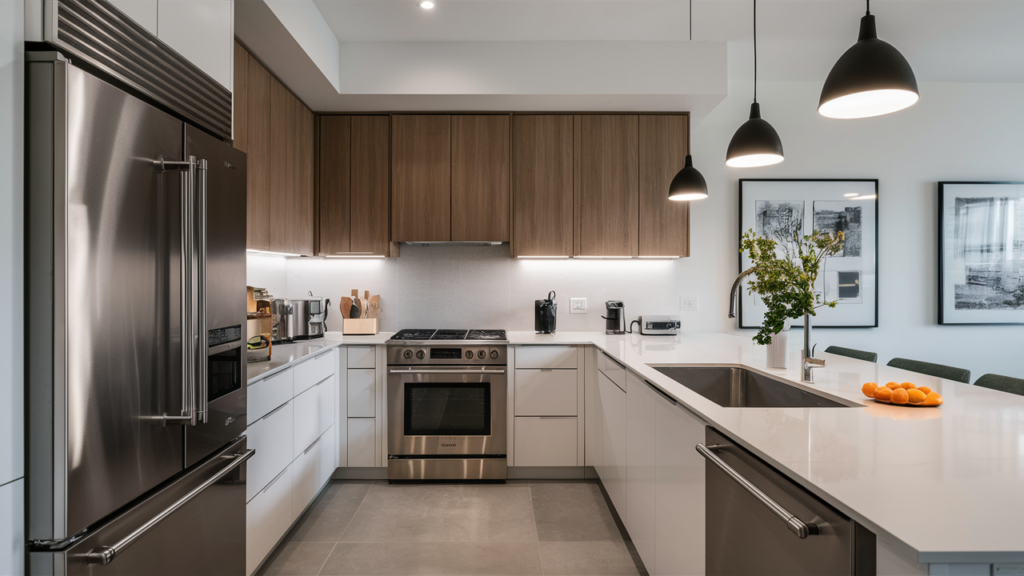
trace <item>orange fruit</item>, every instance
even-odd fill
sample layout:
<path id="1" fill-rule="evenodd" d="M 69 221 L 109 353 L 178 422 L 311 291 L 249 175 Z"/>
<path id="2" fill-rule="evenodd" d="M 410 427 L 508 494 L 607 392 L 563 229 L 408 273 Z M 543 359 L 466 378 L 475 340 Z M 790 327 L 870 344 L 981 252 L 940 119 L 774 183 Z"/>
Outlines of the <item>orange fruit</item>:
<path id="1" fill-rule="evenodd" d="M 921 403 L 926 406 L 937 406 L 942 404 L 944 400 L 941 395 L 934 391 L 932 391 L 927 394 L 925 400 Z"/>
<path id="2" fill-rule="evenodd" d="M 919 404 L 925 400 L 926 394 L 919 389 L 911 389 L 907 390 L 909 398 L 909 402 L 912 404 Z"/>
<path id="3" fill-rule="evenodd" d="M 900 384 L 900 387 L 906 390 L 916 389 L 916 385 L 912 383 L 908 382 L 903 382 L 905 383 Z"/>
<path id="4" fill-rule="evenodd" d="M 892 390 L 894 390 L 900 387 L 899 383 L 895 382 L 890 382 L 885 385 L 885 386 Z"/>
<path id="5" fill-rule="evenodd" d="M 929 394 L 932 390 L 929 387 L 925 386 L 920 386 L 922 387 L 918 387 L 918 390 L 922 391 L 925 395 Z"/>
<path id="6" fill-rule="evenodd" d="M 874 399 L 884 402 L 889 402 L 891 398 L 893 391 L 889 388 L 884 386 L 880 386 L 875 389 L 874 394 Z"/>
<path id="7" fill-rule="evenodd" d="M 908 403 L 909 399 L 909 395 L 906 389 L 899 388 L 892 391 L 891 396 L 891 401 L 895 404 L 900 404 L 900 405 Z"/>
<path id="8" fill-rule="evenodd" d="M 872 398 L 874 397 L 874 393 L 878 386 L 875 382 L 866 382 L 862 387 L 862 391 L 867 397 Z"/>

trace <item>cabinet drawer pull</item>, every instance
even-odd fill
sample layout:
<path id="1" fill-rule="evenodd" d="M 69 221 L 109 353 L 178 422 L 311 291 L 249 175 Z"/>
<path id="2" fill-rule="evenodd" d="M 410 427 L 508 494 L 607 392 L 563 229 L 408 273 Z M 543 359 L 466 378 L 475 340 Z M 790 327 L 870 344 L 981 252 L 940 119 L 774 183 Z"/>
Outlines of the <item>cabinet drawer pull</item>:
<path id="1" fill-rule="evenodd" d="M 606 357 L 606 359 L 610 361 L 621 369 L 626 370 L 625 366 L 604 352 L 601 353 Z"/>
<path id="2" fill-rule="evenodd" d="M 272 485 L 284 475 L 284 473 L 288 471 L 287 465 L 274 479 L 270 481 L 267 485 L 261 492 L 261 493 L 265 492 L 270 489 Z"/>
<path id="3" fill-rule="evenodd" d="M 264 420 L 268 418 L 275 413 L 290 404 L 291 400 L 289 400 L 289 401 L 279 406 L 273 410 L 264 415 L 260 420 Z"/>
<path id="4" fill-rule="evenodd" d="M 644 379 L 644 381 L 650 388 L 672 404 L 673 405 L 677 405 L 677 400 L 668 395 L 668 394 L 659 388 L 648 381 Z"/>
<path id="5" fill-rule="evenodd" d="M 308 454 L 308 453 L 320 440 L 323 436 L 322 435 L 319 437 L 304 450 L 304 454 Z"/>

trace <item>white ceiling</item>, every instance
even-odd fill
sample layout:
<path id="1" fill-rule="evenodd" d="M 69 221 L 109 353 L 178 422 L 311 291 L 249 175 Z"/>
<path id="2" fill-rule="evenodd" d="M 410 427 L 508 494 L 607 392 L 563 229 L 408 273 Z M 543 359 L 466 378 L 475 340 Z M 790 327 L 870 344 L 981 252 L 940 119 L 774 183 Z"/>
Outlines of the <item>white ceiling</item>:
<path id="1" fill-rule="evenodd" d="M 676 41 L 689 39 L 689 0 L 436 0 L 437 6 L 432 12 L 419 8 L 414 0 L 313 0 L 341 44 L 348 42 L 466 41 Z M 909 59 L 920 81 L 983 82 L 1024 82 L 1024 0 L 973 0 L 949 1 L 923 0 L 876 0 L 872 5 L 880 37 L 896 46 Z M 838 56 L 856 40 L 859 18 L 864 12 L 863 0 L 763 0 L 758 3 L 759 73 L 764 80 L 822 80 Z M 693 40 L 729 41 L 737 51 L 750 51 L 751 0 L 694 0 L 693 5 Z M 751 72 L 747 58 L 730 58 L 731 62 L 744 62 L 729 73 L 744 76 Z"/>

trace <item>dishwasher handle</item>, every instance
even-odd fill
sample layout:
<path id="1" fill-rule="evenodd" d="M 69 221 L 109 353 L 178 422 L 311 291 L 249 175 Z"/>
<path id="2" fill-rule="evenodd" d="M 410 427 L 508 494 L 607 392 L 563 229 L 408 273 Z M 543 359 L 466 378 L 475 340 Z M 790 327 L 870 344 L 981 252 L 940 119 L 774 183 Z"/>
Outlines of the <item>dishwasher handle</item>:
<path id="1" fill-rule="evenodd" d="M 696 451 L 707 460 L 715 465 L 736 482 L 744 489 L 786 523 L 789 530 L 802 539 L 810 535 L 816 535 L 820 533 L 819 528 L 816 523 L 805 523 L 780 505 L 731 467 L 712 451 L 725 446 L 707 446 L 699 442 L 696 446 Z"/>

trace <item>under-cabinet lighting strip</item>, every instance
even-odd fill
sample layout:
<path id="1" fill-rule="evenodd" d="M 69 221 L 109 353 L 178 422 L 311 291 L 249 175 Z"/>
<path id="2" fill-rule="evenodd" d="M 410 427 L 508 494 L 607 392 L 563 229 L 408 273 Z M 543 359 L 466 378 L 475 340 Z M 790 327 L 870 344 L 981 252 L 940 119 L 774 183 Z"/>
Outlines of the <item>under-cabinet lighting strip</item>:
<path id="1" fill-rule="evenodd" d="M 252 249 L 245 250 L 249 253 L 260 254 L 272 255 L 288 257 L 300 257 L 300 254 L 283 252 L 268 251 Z"/>

